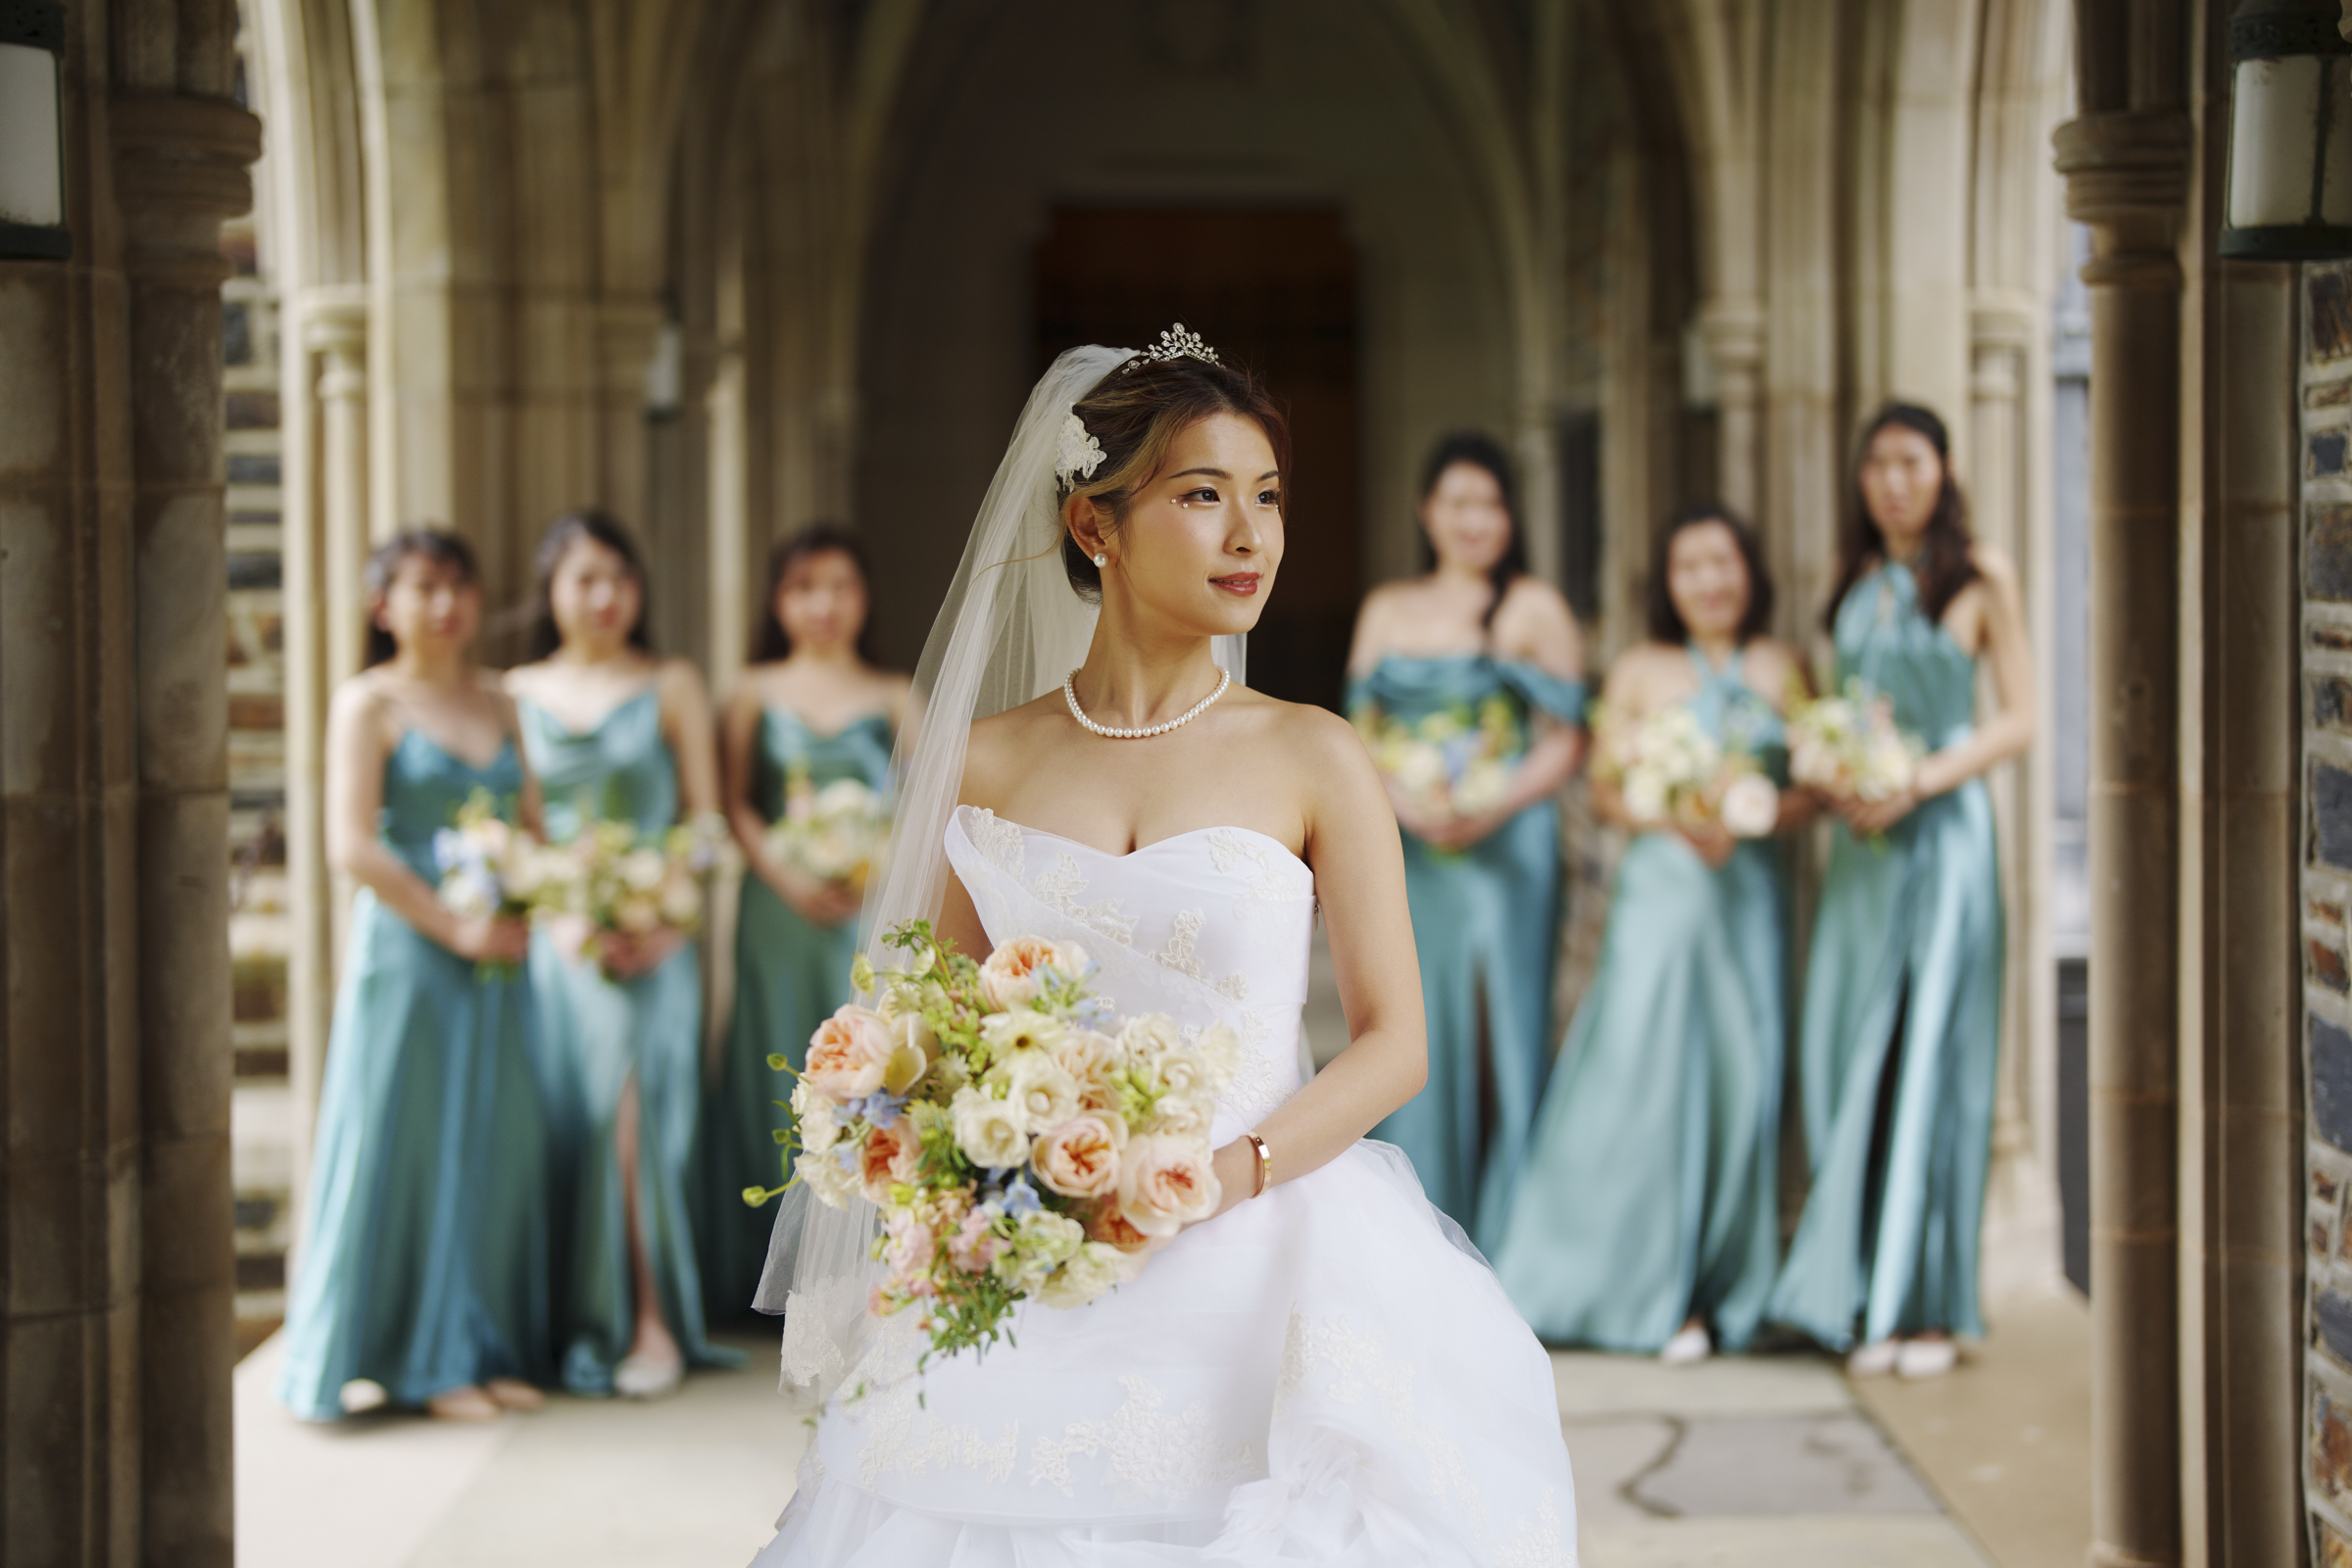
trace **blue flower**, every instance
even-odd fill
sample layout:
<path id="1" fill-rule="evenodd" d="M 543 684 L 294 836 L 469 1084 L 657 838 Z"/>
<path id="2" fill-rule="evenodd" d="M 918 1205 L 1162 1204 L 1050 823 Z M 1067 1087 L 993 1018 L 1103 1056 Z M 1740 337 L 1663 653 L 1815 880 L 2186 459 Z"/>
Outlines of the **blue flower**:
<path id="1" fill-rule="evenodd" d="M 1004 1211 L 1017 1216 L 1036 1212 L 1043 1206 L 1039 1196 L 1022 1175 L 1015 1177 L 1005 1190 L 1004 1196 Z"/>
<path id="2" fill-rule="evenodd" d="M 894 1125 L 901 1109 L 906 1102 L 906 1097 L 891 1095 L 883 1091 L 876 1092 L 851 1103 L 845 1107 L 852 1116 L 861 1116 L 878 1128 L 888 1129 Z"/>

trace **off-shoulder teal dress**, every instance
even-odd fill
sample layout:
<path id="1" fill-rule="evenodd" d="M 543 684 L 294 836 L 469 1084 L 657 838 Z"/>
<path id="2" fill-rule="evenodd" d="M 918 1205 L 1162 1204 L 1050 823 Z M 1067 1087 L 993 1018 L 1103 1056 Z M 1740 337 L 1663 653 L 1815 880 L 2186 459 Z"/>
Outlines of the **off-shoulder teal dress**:
<path id="1" fill-rule="evenodd" d="M 790 1119 L 777 1102 L 789 1099 L 791 1079 L 767 1065 L 767 1055 L 778 1053 L 800 1068 L 815 1026 L 851 997 L 849 971 L 856 950 L 857 922 L 822 928 L 808 922 L 756 874 L 743 878 L 736 938 L 736 1002 L 727 1046 L 708 1095 L 704 1127 L 706 1179 L 703 1217 L 711 1299 L 720 1315 L 749 1312 L 766 1255 L 776 1204 L 754 1209 L 741 1197 L 747 1187 L 775 1188 L 783 1179 L 774 1132 Z M 782 816 L 787 773 L 804 768 L 813 787 L 853 777 L 879 791 L 886 789 L 895 730 L 884 713 L 865 714 L 833 733 L 816 732 L 787 709 L 770 708 L 761 716 L 751 798 L 763 818 L 772 822 Z"/>
<path id="2" fill-rule="evenodd" d="M 702 1006 L 699 945 L 689 942 L 651 973 L 616 983 L 592 962 L 566 957 L 544 929 L 535 934 L 530 959 L 558 1171 L 558 1321 L 564 1386 L 579 1395 L 607 1396 L 635 1333 L 635 1295 L 614 1132 L 622 1092 L 634 1080 L 638 1099 L 637 1202 L 643 1239 L 665 1319 L 690 1366 L 737 1365 L 735 1352 L 709 1344 L 690 1209 L 692 1163 L 699 1111 Z M 680 798 L 675 759 L 662 733 L 658 692 L 652 686 L 578 734 L 527 698 L 516 704 L 525 744 L 542 788 L 549 841 L 561 845 L 597 820 L 628 821 L 644 840 L 665 834 L 679 819 Z"/>
<path id="3" fill-rule="evenodd" d="M 483 968 L 431 941 L 363 888 L 354 900 L 319 1107 L 305 1239 L 289 1304 L 277 1396 L 298 1416 L 317 1421 L 340 1416 L 343 1386 L 361 1378 L 379 1384 L 393 1406 L 418 1407 L 434 1395 L 500 1376 L 544 1383 L 552 1376 L 547 1151 L 540 1089 L 533 1072 L 531 997 L 521 972 Z M 431 843 L 477 788 L 493 793 L 511 821 L 523 776 L 511 742 L 486 768 L 454 757 L 417 730 L 407 731 L 385 761 L 379 832 L 384 843 L 429 886 L 440 881 Z"/>
<path id="4" fill-rule="evenodd" d="M 2003 928 L 1991 802 L 1978 778 L 1922 804 L 1873 846 L 1838 826 L 1815 923 L 1799 1040 L 1800 1092 L 1813 1184 L 1768 1314 L 1836 1348 L 1927 1330 L 1982 1333 L 1977 1296 L 1979 1232 L 1988 1168 L 2002 991 Z M 1858 676 L 1891 701 L 1898 723 L 1936 751 L 1959 741 L 1974 727 L 1976 662 L 1921 612 L 1911 571 L 1893 564 L 1861 578 L 1838 607 L 1835 634 L 1839 681 Z"/>
<path id="5" fill-rule="evenodd" d="M 1487 1247 L 1496 1235 L 1518 1176 L 1551 1055 L 1550 999 L 1562 900 L 1559 814 L 1554 801 L 1528 807 L 1483 842 L 1461 852 L 1436 851 L 1407 832 L 1403 837 L 1408 895 L 1423 985 L 1428 1033 L 1429 1077 L 1421 1093 L 1375 1128 L 1373 1136 L 1396 1144 L 1409 1155 L 1431 1200 Z M 1382 718 L 1417 725 L 1432 713 L 1452 712 L 1473 723 L 1490 702 L 1506 706 L 1524 756 L 1536 712 L 1582 724 L 1586 698 L 1582 683 L 1482 654 L 1430 658 L 1390 655 L 1348 686 L 1348 710 L 1360 724 L 1374 709 Z M 1488 1052 L 1479 1051 L 1482 1023 Z"/>
<path id="6" fill-rule="evenodd" d="M 1739 1349 L 1751 1338 L 1774 1282 L 1779 1247 L 1776 1169 L 1784 1053 L 1787 893 L 1783 847 L 1774 840 L 1742 840 L 1721 869 L 1711 868 L 1680 834 L 1650 831 L 1634 836 L 1618 867 L 1599 967 L 1578 1009 L 1538 1118 L 1531 1151 L 1493 1262 L 1506 1290 L 1541 1339 L 1625 1351 L 1656 1351 L 1691 1316 L 1711 1321 L 1719 1347 Z M 1694 652 L 1702 686 L 1687 703 L 1711 735 L 1747 750 L 1784 783 L 1787 754 L 1779 714 L 1740 678 L 1739 660 L 1716 671 Z"/>

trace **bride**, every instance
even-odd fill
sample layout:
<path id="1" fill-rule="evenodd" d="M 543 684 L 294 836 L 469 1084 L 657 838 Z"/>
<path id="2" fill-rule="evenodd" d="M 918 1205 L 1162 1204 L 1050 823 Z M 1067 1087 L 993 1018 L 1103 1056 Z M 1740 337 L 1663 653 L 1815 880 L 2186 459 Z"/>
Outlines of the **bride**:
<path id="1" fill-rule="evenodd" d="M 1101 966 L 1093 985 L 1124 1012 L 1164 1011 L 1186 1026 L 1229 1025 L 1248 1049 L 1215 1121 L 1219 1212 L 1166 1243 L 1137 1280 L 1077 1310 L 1022 1305 L 1011 1343 L 916 1367 L 923 1345 L 908 1312 L 876 1321 L 864 1309 L 873 1210 L 845 1216 L 793 1192 L 780 1218 L 760 1304 L 783 1309 L 786 1374 L 829 1396 L 791 1501 L 755 1568 L 1234 1564 L 1573 1565 L 1575 1507 L 1549 1362 L 1474 1249 L 1427 1200 L 1400 1153 L 1362 1135 L 1418 1090 L 1426 1074 L 1423 1012 L 1397 833 L 1383 788 L 1350 726 L 1323 710 L 1280 703 L 1242 685 L 1240 640 L 1256 622 L 1283 564 L 1288 428 L 1265 390 L 1179 327 L 1146 356 L 1089 346 L 1061 355 L 1030 397 L 917 673 L 925 717 L 902 760 L 897 847 L 870 908 L 868 934 L 936 911 L 942 933 L 974 956 L 1016 933 L 1078 942 Z M 1302 1086 L 1296 1045 L 1315 909 L 1322 909 L 1352 1043 Z"/>

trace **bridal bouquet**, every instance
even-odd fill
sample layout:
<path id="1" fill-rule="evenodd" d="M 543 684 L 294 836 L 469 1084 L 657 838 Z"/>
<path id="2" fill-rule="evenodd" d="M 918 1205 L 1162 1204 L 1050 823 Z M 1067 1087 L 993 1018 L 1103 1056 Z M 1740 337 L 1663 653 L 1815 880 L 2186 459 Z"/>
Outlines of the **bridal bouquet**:
<path id="1" fill-rule="evenodd" d="M 462 918 L 527 917 L 555 871 L 546 846 L 501 816 L 498 803 L 489 790 L 477 788 L 456 813 L 453 826 L 437 830 L 433 842 L 434 860 L 442 876 L 437 891 L 441 904 Z"/>
<path id="2" fill-rule="evenodd" d="M 994 1344 L 1016 1302 L 1032 1298 L 1061 1308 L 1081 1306 L 1140 1273 L 1152 1244 L 1215 1211 L 1222 1196 L 1208 1143 L 1215 1097 L 1234 1072 L 1241 1043 L 1225 1026 L 1186 1031 L 1160 1013 L 1120 1019 L 1087 988 L 1094 967 L 1079 947 L 1029 936 L 1010 938 L 978 963 L 935 940 L 928 921 L 896 926 L 883 940 L 907 956 L 902 967 L 876 972 L 860 955 L 852 981 L 876 1006 L 843 1005 L 816 1030 L 793 1095 L 794 1178 L 837 1209 L 863 1196 L 883 1213 L 875 1254 L 887 1272 L 868 1302 L 876 1316 L 917 1306 L 934 1354 Z M 773 1195 L 754 1187 L 743 1196 L 755 1204 Z"/>
<path id="3" fill-rule="evenodd" d="M 552 868 L 533 897 L 534 907 L 549 914 L 584 918 L 592 928 L 639 937 L 666 928 L 691 936 L 700 933 L 704 888 L 718 861 L 724 837 L 724 824 L 713 816 L 676 825 L 661 835 L 642 841 L 634 824 L 617 820 L 592 821 L 565 844 L 547 851 Z"/>
<path id="4" fill-rule="evenodd" d="M 1494 808 L 1504 799 L 1525 741 L 1513 705 L 1497 694 L 1473 710 L 1465 705 L 1429 713 L 1411 723 L 1369 709 L 1357 724 L 1380 771 L 1396 781 L 1408 797 L 1428 810 L 1469 817 Z"/>
<path id="5" fill-rule="evenodd" d="M 1917 738 L 1902 731 L 1895 723 L 1891 702 L 1857 679 L 1848 679 L 1842 695 L 1790 702 L 1787 729 L 1793 782 L 1874 803 L 1890 798 L 1911 785 L 1926 748 Z"/>
<path id="6" fill-rule="evenodd" d="M 1593 728 L 1597 744 L 1592 766 L 1596 775 L 1619 783 L 1628 815 L 1642 825 L 1717 821 L 1736 838 L 1767 837 L 1775 828 L 1779 813 L 1779 792 L 1745 746 L 1720 744 L 1688 707 L 1672 703 L 1632 721 L 1603 707 L 1595 710 Z"/>
<path id="7" fill-rule="evenodd" d="M 842 778 L 815 789 L 805 769 L 796 768 L 787 773 L 783 815 L 768 829 L 768 850 L 779 859 L 819 880 L 842 883 L 861 892 L 874 863 L 879 859 L 887 843 L 891 816 L 882 795 L 858 778 Z"/>

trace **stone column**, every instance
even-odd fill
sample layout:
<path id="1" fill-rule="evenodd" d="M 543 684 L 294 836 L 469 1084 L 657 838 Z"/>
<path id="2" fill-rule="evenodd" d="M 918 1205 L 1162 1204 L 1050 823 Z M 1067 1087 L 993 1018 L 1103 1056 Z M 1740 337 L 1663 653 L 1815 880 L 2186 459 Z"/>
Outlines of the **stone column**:
<path id="1" fill-rule="evenodd" d="M 111 101 L 116 187 L 124 225 L 132 471 L 131 557 L 136 643 L 140 1099 L 145 1149 L 140 1193 L 142 1489 L 147 1561 L 229 1564 L 233 1551 L 228 1345 L 233 1345 L 234 1278 L 229 1129 L 232 1058 L 227 940 L 226 576 L 221 443 L 221 220 L 250 207 L 249 166 L 260 154 L 260 122 L 230 101 L 209 97 L 119 94 Z"/>
<path id="2" fill-rule="evenodd" d="M 301 299 L 303 346 L 318 358 L 318 379 L 299 393 L 317 398 L 317 481 L 300 512 L 289 509 L 284 542 L 285 579 L 297 589 L 287 596 L 287 871 L 289 891 L 289 1072 L 293 1108 L 293 1183 L 297 1209 L 306 1202 L 312 1137 L 326 1054 L 344 904 L 327 867 L 323 840 L 323 750 L 327 702 L 336 684 L 359 669 L 365 609 L 360 572 L 369 545 L 367 424 L 367 302 L 364 287 L 337 287 L 311 290 Z M 307 1234 L 299 1213 L 294 1236 Z"/>
<path id="3" fill-rule="evenodd" d="M 2180 1562 L 2180 1525 L 2176 1202 L 2178 991 L 2163 979 L 2178 974 L 2179 713 L 2180 317 L 2182 276 L 2173 246 L 2186 188 L 2189 120 L 2176 111 L 2117 110 L 2086 115 L 2060 127 L 2054 137 L 2070 216 L 2091 226 L 2092 258 L 2082 272 L 2091 297 L 2093 368 L 2090 379 L 2091 699 L 2089 851 L 2092 919 L 2089 1023 L 2091 1155 L 2093 1565 L 2136 1568 Z"/>
<path id="4" fill-rule="evenodd" d="M 1765 341 L 1765 320 L 1761 301 L 1746 297 L 1710 300 L 1700 312 L 1700 330 L 1718 376 L 1718 499 L 1734 510 L 1754 520 L 1761 490 L 1759 478 L 1759 419 Z"/>

